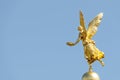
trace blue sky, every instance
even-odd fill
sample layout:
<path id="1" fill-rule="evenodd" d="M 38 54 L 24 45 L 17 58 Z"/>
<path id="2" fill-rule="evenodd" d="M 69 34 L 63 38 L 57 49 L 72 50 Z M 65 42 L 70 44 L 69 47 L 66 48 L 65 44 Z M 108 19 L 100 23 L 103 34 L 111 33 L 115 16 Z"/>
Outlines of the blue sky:
<path id="1" fill-rule="evenodd" d="M 97 34 L 93 38 L 96 42 L 97 47 L 105 53 L 105 58 L 102 60 L 105 62 L 105 66 L 103 68 L 97 61 L 93 65 L 94 71 L 100 75 L 101 80 L 114 80 L 119 79 L 120 65 L 119 60 L 120 62 L 119 46 L 120 36 L 119 38 L 120 30 L 119 24 L 120 22 L 120 9 L 119 11 L 120 4 L 120 0 L 87 0 L 0 0 L 0 38 L 1 36 L 0 43 L 0 80 L 56 80 L 81 80 L 81 76 L 88 71 L 88 66 L 86 61 L 84 58 L 83 48 L 81 42 L 77 45 L 73 47 L 66 46 L 66 41 L 73 41 L 73 42 L 77 39 L 78 33 L 77 28 L 79 25 L 79 11 L 82 10 L 83 12 L 86 23 L 86 26 L 98 13 L 103 12 L 104 14 L 102 21 L 100 25 Z"/>

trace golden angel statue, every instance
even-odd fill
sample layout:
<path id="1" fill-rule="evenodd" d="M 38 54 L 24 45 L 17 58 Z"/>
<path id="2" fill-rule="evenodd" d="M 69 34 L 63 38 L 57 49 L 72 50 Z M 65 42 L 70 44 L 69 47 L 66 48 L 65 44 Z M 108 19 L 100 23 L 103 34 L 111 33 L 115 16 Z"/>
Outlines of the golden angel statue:
<path id="1" fill-rule="evenodd" d="M 92 40 L 92 37 L 96 34 L 97 30 L 98 27 L 100 23 L 103 16 L 103 13 L 99 13 L 90 23 L 89 22 L 88 29 L 85 28 L 85 23 L 83 15 L 81 11 L 80 12 L 80 26 L 78 28 L 79 34 L 78 38 L 75 43 L 71 42 L 67 42 L 67 45 L 72 46 L 76 45 L 81 39 L 84 49 L 84 54 L 87 61 L 90 67 L 91 67 L 91 65 L 95 60 L 96 62 L 96 60 L 100 62 L 102 66 L 104 66 L 104 62 L 100 59 L 104 58 L 104 52 L 100 51 L 96 46 L 94 40 Z"/>

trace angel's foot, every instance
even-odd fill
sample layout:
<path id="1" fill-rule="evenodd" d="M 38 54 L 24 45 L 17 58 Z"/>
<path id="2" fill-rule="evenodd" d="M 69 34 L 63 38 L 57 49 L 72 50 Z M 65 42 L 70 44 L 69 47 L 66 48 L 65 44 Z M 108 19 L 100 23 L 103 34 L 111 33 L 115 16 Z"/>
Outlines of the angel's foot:
<path id="1" fill-rule="evenodd" d="M 100 65 L 104 66 L 104 62 L 101 60 L 97 60 L 102 64 Z"/>

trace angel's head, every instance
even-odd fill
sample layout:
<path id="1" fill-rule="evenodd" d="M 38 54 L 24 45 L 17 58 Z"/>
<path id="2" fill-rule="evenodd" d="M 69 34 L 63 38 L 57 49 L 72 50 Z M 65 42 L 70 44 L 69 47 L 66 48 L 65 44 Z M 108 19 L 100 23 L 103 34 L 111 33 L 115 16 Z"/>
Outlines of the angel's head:
<path id="1" fill-rule="evenodd" d="M 80 31 L 80 33 L 83 33 L 83 27 L 82 26 L 78 26 L 78 31 Z"/>
<path id="2" fill-rule="evenodd" d="M 79 32 L 80 30 L 80 36 L 79 36 L 81 40 L 84 40 L 86 37 L 86 35 L 84 31 L 82 26 L 79 26 L 78 29 Z"/>

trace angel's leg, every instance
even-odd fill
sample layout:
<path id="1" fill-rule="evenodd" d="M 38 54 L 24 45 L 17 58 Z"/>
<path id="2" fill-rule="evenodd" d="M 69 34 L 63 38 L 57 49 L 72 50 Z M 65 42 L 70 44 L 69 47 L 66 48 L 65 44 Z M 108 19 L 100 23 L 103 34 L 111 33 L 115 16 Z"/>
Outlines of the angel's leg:
<path id="1" fill-rule="evenodd" d="M 92 72 L 92 64 L 89 64 L 89 72 Z"/>

